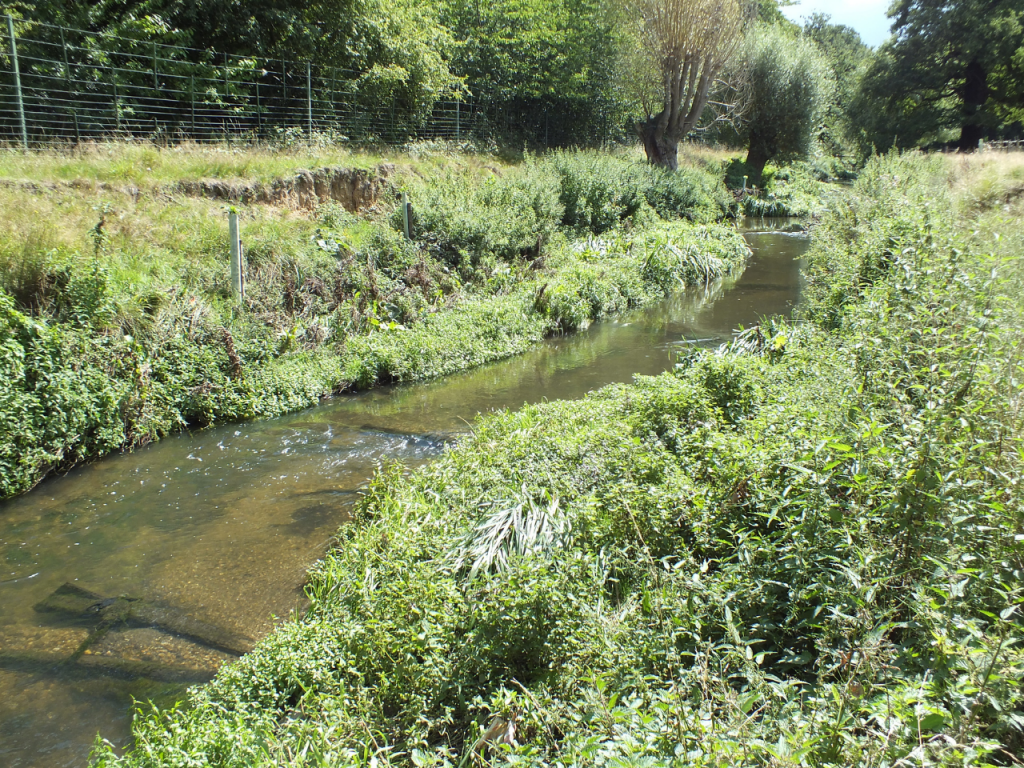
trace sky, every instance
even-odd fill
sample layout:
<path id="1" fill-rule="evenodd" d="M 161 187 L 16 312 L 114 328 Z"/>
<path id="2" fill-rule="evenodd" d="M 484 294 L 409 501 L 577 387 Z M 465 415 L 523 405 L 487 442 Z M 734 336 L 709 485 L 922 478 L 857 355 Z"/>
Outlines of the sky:
<path id="1" fill-rule="evenodd" d="M 785 17 L 802 24 L 802 18 L 816 12 L 830 14 L 832 23 L 847 25 L 855 29 L 867 45 L 876 47 L 889 36 L 890 21 L 885 14 L 890 5 L 890 0 L 801 0 L 798 4 L 782 9 Z"/>

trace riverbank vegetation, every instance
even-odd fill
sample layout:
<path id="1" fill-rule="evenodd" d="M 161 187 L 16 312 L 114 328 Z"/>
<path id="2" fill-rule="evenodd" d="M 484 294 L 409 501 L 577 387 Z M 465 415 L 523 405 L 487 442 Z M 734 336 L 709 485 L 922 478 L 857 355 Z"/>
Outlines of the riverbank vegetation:
<path id="1" fill-rule="evenodd" d="M 833 203 L 815 231 L 800 324 L 768 319 L 719 351 L 697 351 L 670 373 L 603 389 L 580 401 L 547 403 L 480 418 L 468 438 L 432 464 L 407 475 L 397 466 L 382 469 L 327 557 L 309 575 L 309 614 L 284 625 L 180 708 L 139 712 L 134 749 L 121 759 L 102 744 L 95 757 L 98 766 L 459 765 L 483 762 L 540 765 L 1007 765 L 1021 752 L 1024 717 L 1021 611 L 1020 419 L 1021 265 L 1019 173 L 894 153 L 871 161 L 847 197 Z"/>
<path id="2" fill-rule="evenodd" d="M 287 413 L 341 391 L 442 375 L 518 353 L 549 334 L 585 327 L 599 317 L 649 302 L 687 284 L 710 281 L 742 264 L 748 252 L 739 235 L 714 223 L 734 213 L 735 203 L 717 174 L 698 164 L 672 175 L 644 164 L 636 156 L 569 151 L 508 163 L 493 155 L 464 155 L 427 147 L 390 158 L 333 150 L 301 157 L 301 162 L 339 162 L 363 172 L 358 183 L 377 192 L 359 215 L 335 201 L 288 197 L 269 205 L 195 196 L 196 180 L 215 178 L 223 195 L 248 188 L 249 174 L 268 185 L 277 174 L 294 179 L 300 156 L 255 150 L 126 147 L 72 155 L 6 156 L 0 199 L 0 265 L 3 396 L 0 400 L 0 497 L 30 489 L 43 475 L 116 450 L 141 445 L 181 428 Z M 232 204 L 239 213 L 247 263 L 245 300 L 235 302 L 229 283 L 227 213 Z M 399 189 L 413 199 L 412 241 L 404 238 Z"/>

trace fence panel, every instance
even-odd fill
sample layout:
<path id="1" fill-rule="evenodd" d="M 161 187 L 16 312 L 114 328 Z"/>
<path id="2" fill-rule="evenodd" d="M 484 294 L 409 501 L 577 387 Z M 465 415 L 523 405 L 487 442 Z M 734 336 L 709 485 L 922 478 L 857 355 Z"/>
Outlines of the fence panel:
<path id="1" fill-rule="evenodd" d="M 261 140 L 290 132 L 300 135 L 329 134 L 339 140 L 401 142 L 412 139 L 461 140 L 496 122 L 488 117 L 489 101 L 483 96 L 437 101 L 429 112 L 420 115 L 395 99 L 374 100 L 359 90 L 359 72 L 286 60 L 262 60 L 53 26 L 39 22 L 27 23 L 19 35 L 8 16 L 9 33 L 0 58 L 0 142 L 46 145 L 87 140 L 138 138 L 172 141 L 221 142 L 227 140 Z M 19 104 L 23 106 L 24 132 L 20 118 Z"/>

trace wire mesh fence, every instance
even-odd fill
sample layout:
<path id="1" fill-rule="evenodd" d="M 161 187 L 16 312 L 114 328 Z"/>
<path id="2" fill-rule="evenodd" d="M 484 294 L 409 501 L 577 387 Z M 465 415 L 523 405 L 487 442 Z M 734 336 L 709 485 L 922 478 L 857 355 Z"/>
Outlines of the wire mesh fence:
<path id="1" fill-rule="evenodd" d="M 337 140 L 401 142 L 411 139 L 458 140 L 484 135 L 510 123 L 508 108 L 480 94 L 458 99 L 439 100 L 428 106 L 409 102 L 399 94 L 381 97 L 361 87 L 360 72 L 306 62 L 258 59 L 60 27 L 35 21 L 19 34 L 7 16 L 0 82 L 0 141 L 35 146 L 81 141 L 139 137 L 170 141 L 220 142 L 235 139 L 256 141 L 291 132 L 310 135 L 328 134 Z"/>

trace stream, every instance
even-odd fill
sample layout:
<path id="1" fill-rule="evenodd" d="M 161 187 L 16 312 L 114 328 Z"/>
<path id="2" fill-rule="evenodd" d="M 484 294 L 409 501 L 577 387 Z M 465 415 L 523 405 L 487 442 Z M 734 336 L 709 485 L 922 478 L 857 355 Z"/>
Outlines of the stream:
<path id="1" fill-rule="evenodd" d="M 249 644 L 304 607 L 303 584 L 306 571 L 322 554 L 380 460 L 396 458 L 411 466 L 427 461 L 464 432 L 478 413 L 544 400 L 577 398 L 600 386 L 670 369 L 679 355 L 694 345 L 716 346 L 763 315 L 789 315 L 800 294 L 799 259 L 810 243 L 804 235 L 750 230 L 745 234 L 754 254 L 742 274 L 681 293 L 650 308 L 596 324 L 584 333 L 550 339 L 523 355 L 432 383 L 383 388 L 330 400 L 317 407 L 277 419 L 217 427 L 169 438 L 129 454 L 113 456 L 46 481 L 28 494 L 0 504 L 0 764 L 8 768 L 83 767 L 98 733 L 120 747 L 129 745 L 132 698 L 169 704 L 182 698 L 187 685 L 209 679 L 231 655 L 235 641 Z M 143 606 L 147 621 L 108 621 L 104 617 L 123 608 L 138 616 Z M 84 614 L 64 610 L 76 600 L 96 603 Z M 210 643 L 211 631 L 232 642 Z M 115 600 L 122 595 L 145 598 L 141 601 Z"/>

